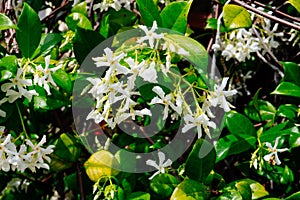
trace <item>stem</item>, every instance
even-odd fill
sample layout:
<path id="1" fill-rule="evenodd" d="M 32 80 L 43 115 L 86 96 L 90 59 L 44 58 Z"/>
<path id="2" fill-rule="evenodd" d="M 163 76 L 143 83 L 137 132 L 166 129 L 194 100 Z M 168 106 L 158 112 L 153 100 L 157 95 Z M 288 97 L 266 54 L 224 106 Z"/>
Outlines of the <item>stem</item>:
<path id="1" fill-rule="evenodd" d="M 82 172 L 81 172 L 79 163 L 77 161 L 76 165 L 76 169 L 78 184 L 79 186 L 80 200 L 85 200 L 85 196 L 84 191 L 82 177 Z"/>
<path id="2" fill-rule="evenodd" d="M 271 15 L 265 12 L 259 10 L 255 8 L 254 8 L 246 3 L 239 0 L 233 0 L 231 1 L 253 12 L 269 19 L 282 24 L 286 26 L 290 27 L 299 31 L 300 31 L 300 26 L 298 26 L 294 24 L 279 18 Z"/>
<path id="3" fill-rule="evenodd" d="M 17 108 L 21 123 L 23 129 L 23 133 L 24 133 L 27 139 L 29 139 L 29 137 L 27 133 L 26 129 L 22 116 L 20 109 L 18 105 L 18 103 L 16 103 Z"/>

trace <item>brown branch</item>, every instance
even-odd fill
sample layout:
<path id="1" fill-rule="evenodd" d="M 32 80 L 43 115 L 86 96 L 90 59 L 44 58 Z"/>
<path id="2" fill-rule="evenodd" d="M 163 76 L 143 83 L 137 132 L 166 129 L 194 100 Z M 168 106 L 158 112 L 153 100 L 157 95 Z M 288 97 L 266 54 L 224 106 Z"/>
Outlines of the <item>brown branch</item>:
<path id="1" fill-rule="evenodd" d="M 81 172 L 79 163 L 77 161 L 76 165 L 76 168 L 77 178 L 79 186 L 80 200 L 85 200 L 85 195 L 83 185 L 82 176 L 82 172 Z"/>
<path id="2" fill-rule="evenodd" d="M 282 24 L 283 25 L 290 27 L 299 31 L 300 31 L 300 26 L 298 26 L 285 20 L 279 18 L 271 15 L 265 12 L 259 10 L 253 7 L 242 1 L 238 0 L 233 0 L 231 1 L 253 12 L 269 19 Z"/>
<path id="3" fill-rule="evenodd" d="M 46 22 L 55 16 L 55 14 L 61 10 L 66 6 L 69 4 L 69 0 L 64 0 L 61 4 L 60 6 L 55 9 L 47 16 L 43 19 L 42 20 L 41 22 L 44 23 Z"/>
<path id="4" fill-rule="evenodd" d="M 259 2 L 255 1 L 253 3 L 264 8 L 269 10 L 275 13 L 276 14 L 280 15 L 289 19 L 300 23 L 300 19 L 297 18 L 289 15 L 285 13 L 278 10 L 278 8 L 275 9 Z"/>

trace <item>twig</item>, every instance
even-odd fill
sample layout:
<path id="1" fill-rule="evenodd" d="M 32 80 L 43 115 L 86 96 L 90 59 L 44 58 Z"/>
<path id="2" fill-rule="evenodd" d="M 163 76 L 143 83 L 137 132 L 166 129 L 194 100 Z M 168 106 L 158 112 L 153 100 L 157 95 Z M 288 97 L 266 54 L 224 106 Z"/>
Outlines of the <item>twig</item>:
<path id="1" fill-rule="evenodd" d="M 80 199 L 83 200 L 85 200 L 85 195 L 83 185 L 82 176 L 82 172 L 81 172 L 79 163 L 77 161 L 76 166 L 76 168 L 77 178 L 79 186 Z"/>
<path id="2" fill-rule="evenodd" d="M 55 14 L 61 10 L 67 5 L 69 4 L 69 0 L 64 0 L 61 4 L 60 6 L 55 9 L 47 16 L 43 19 L 42 20 L 41 22 L 44 23 L 46 22 L 55 16 Z"/>
<path id="3" fill-rule="evenodd" d="M 251 6 L 246 3 L 239 0 L 233 0 L 231 1 L 255 13 L 272 20 L 276 22 L 280 23 L 286 26 L 290 27 L 299 31 L 300 31 L 300 26 L 298 26 L 285 20 L 279 18 L 271 15 L 265 12 L 259 10 Z"/>
<path id="4" fill-rule="evenodd" d="M 260 43 L 261 43 L 263 47 L 272 58 L 282 69 L 283 67 L 283 66 L 278 60 L 275 56 L 267 46 L 257 31 L 253 26 L 252 29 L 260 41 Z M 279 68 L 278 71 L 280 71 Z"/>
<path id="5" fill-rule="evenodd" d="M 289 15 L 278 10 L 278 8 L 275 9 L 259 2 L 255 1 L 253 3 L 257 5 L 267 9 L 274 12 L 274 13 L 282 16 L 292 20 L 295 21 L 299 22 L 300 24 L 300 19 L 297 18 Z"/>
<path id="6" fill-rule="evenodd" d="M 258 52 L 256 52 L 258 56 L 261 60 L 267 64 L 273 69 L 278 72 L 281 77 L 285 76 L 284 75 L 283 72 L 280 71 L 277 67 L 272 64 L 267 60 L 264 58 L 264 57 L 261 53 L 257 51 Z"/>

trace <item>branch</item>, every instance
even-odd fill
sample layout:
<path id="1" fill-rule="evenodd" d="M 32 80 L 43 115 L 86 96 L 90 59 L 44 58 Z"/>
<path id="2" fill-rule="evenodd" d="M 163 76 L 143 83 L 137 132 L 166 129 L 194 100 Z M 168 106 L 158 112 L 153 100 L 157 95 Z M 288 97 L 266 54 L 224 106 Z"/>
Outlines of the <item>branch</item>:
<path id="1" fill-rule="evenodd" d="M 81 172 L 79 163 L 76 163 L 76 168 L 77 178 L 79 186 L 80 200 L 85 200 L 85 196 L 84 191 L 82 177 L 82 172 Z"/>
<path id="2" fill-rule="evenodd" d="M 299 31 L 300 31 L 300 26 L 298 26 L 292 23 L 277 17 L 271 15 L 265 12 L 259 10 L 253 7 L 242 1 L 238 0 L 233 0 L 231 1 L 253 12 L 269 19 L 282 24 L 283 25 L 290 27 Z"/>

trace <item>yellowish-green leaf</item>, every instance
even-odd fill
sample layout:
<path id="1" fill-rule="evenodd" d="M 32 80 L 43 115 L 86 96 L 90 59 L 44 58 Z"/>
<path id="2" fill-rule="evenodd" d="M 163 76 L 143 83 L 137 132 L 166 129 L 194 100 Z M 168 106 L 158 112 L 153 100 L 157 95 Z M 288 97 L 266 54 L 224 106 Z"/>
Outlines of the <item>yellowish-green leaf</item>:
<path id="1" fill-rule="evenodd" d="M 299 13 L 300 13 L 300 0 L 288 0 L 287 2 L 289 3 L 296 8 Z"/>
<path id="2" fill-rule="evenodd" d="M 251 17 L 247 10 L 241 6 L 229 4 L 223 7 L 223 11 L 224 13 L 223 18 L 226 29 L 231 30 L 241 28 L 246 28 L 251 27 L 252 23 Z"/>
<path id="3" fill-rule="evenodd" d="M 5 15 L 1 13 L 0 14 L 0 30 L 5 30 L 11 28 L 15 29 L 18 27 L 9 19 L 11 18 L 9 18 Z"/>

